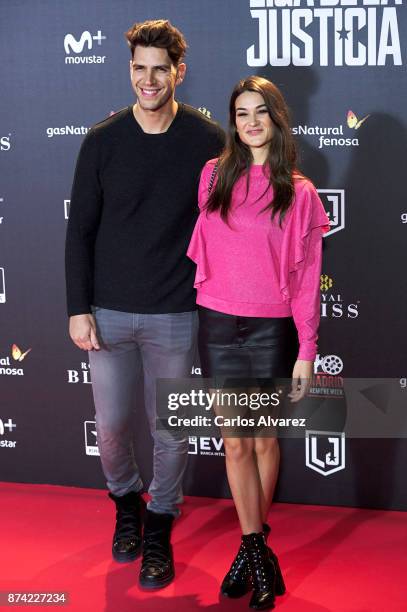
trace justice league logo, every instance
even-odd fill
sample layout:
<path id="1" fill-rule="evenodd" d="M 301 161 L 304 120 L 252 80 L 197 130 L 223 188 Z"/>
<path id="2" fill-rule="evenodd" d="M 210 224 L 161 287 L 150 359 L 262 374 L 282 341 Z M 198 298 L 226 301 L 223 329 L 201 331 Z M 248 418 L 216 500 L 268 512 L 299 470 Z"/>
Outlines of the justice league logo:
<path id="1" fill-rule="evenodd" d="M 345 191 L 342 189 L 319 189 L 317 190 L 329 219 L 330 229 L 324 236 L 326 237 L 345 228 Z"/>
<path id="2" fill-rule="evenodd" d="M 307 430 L 305 442 L 306 448 L 306 466 L 324 476 L 327 476 L 339 471 L 345 469 L 345 432 L 328 432 Z"/>

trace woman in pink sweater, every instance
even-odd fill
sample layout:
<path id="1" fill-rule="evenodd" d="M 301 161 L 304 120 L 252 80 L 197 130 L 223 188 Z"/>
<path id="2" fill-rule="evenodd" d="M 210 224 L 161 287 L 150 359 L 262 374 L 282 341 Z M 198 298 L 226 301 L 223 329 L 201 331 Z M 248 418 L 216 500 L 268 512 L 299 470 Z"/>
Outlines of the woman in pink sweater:
<path id="1" fill-rule="evenodd" d="M 287 106 L 279 89 L 268 80 L 253 76 L 239 82 L 231 95 L 228 141 L 219 160 L 210 160 L 203 169 L 199 189 L 200 213 L 187 254 L 197 265 L 195 284 L 200 322 L 199 345 L 203 377 L 258 379 L 292 378 L 291 401 L 297 401 L 305 395 L 313 369 L 319 320 L 319 289 L 323 232 L 329 230 L 329 221 L 313 184 L 297 171 L 295 145 L 290 131 Z M 253 588 L 250 608 L 263 609 L 273 606 L 275 595 L 286 591 L 276 555 L 265 544 L 270 529 L 266 522 L 278 474 L 279 450 L 277 437 L 267 436 L 224 436 L 227 475 L 243 534 L 240 548 L 221 586 L 222 594 L 237 598 Z"/>

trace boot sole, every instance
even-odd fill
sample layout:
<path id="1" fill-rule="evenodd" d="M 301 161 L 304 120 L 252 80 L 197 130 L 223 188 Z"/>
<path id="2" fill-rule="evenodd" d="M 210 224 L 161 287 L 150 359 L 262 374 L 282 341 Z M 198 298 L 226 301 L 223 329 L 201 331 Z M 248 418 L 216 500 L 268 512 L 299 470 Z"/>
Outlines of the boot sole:
<path id="1" fill-rule="evenodd" d="M 157 590 L 163 588 L 168 585 L 174 580 L 175 575 L 174 573 L 162 581 L 155 583 L 153 583 L 147 580 L 143 580 L 142 578 L 139 578 L 139 586 L 144 590 Z"/>
<path id="2" fill-rule="evenodd" d="M 131 553 L 119 553 L 115 552 L 112 548 L 112 554 L 113 560 L 119 563 L 127 563 L 135 561 L 135 560 L 141 556 L 142 546 L 140 545 L 138 549 Z"/>

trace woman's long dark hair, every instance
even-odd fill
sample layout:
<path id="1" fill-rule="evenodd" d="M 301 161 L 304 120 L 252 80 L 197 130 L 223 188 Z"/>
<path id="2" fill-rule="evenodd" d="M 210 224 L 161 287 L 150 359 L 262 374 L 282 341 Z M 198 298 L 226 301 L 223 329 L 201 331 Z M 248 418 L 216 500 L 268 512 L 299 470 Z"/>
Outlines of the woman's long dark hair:
<path id="1" fill-rule="evenodd" d="M 269 184 L 264 193 L 269 187 L 273 188 L 274 197 L 263 210 L 272 210 L 272 219 L 279 212 L 281 222 L 294 198 L 294 187 L 293 174 L 296 170 L 296 146 L 290 129 L 288 108 L 280 91 L 273 83 L 261 77 L 251 76 L 238 82 L 232 93 L 229 106 L 229 127 L 226 145 L 220 157 L 217 170 L 217 182 L 209 197 L 206 208 L 209 212 L 220 210 L 221 219 L 227 221 L 231 203 L 232 191 L 236 182 L 243 174 L 247 174 L 247 185 L 246 198 L 249 190 L 249 172 L 253 159 L 249 146 L 243 143 L 240 139 L 236 129 L 236 117 L 235 102 L 238 96 L 247 91 L 260 93 L 273 123 L 273 133 L 267 159 L 264 165 L 268 170 Z"/>

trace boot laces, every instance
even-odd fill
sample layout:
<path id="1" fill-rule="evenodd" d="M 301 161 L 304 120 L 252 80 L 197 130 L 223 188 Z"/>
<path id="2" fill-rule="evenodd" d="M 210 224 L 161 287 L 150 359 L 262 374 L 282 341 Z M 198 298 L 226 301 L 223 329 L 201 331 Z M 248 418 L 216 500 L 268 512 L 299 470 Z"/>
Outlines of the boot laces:
<path id="1" fill-rule="evenodd" d="M 168 557 L 170 550 L 169 540 L 167 540 L 166 533 L 162 530 L 149 531 L 148 533 L 144 532 L 143 553 L 143 565 L 154 565 L 163 563 L 168 561 Z"/>

